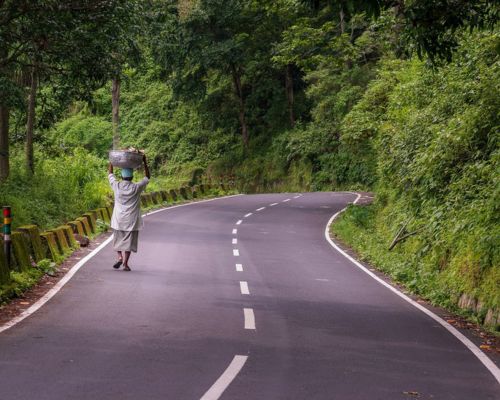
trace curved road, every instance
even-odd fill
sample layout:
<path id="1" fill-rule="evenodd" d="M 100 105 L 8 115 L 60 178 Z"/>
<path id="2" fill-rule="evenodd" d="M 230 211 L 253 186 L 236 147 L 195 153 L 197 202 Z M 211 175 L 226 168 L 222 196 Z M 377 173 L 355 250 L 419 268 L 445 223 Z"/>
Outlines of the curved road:
<path id="1" fill-rule="evenodd" d="M 441 326 L 358 269 L 331 247 L 324 237 L 324 230 L 330 216 L 355 199 L 355 195 L 344 193 L 313 193 L 302 195 L 279 194 L 230 197 L 162 211 L 146 217 L 146 229 L 141 233 L 139 255 L 131 259 L 131 273 L 111 269 L 113 254 L 109 245 L 77 272 L 61 291 L 36 313 L 0 335 L 0 399 L 16 400 L 121 399 L 218 399 L 240 399 L 251 400 L 336 399 L 340 400 L 443 399 L 483 400 L 500 398 L 499 385 L 490 373 L 467 348 Z"/>

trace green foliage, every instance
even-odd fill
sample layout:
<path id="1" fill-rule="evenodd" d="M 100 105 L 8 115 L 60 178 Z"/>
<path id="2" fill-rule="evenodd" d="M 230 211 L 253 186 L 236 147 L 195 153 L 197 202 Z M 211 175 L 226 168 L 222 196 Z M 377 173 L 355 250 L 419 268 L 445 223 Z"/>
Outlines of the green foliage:
<path id="1" fill-rule="evenodd" d="M 57 264 L 54 262 L 48 259 L 42 259 L 44 260 L 40 260 L 37 264 L 37 268 L 43 272 L 45 274 L 50 275 L 48 276 L 53 276 L 56 274 L 57 270 Z"/>
<path id="2" fill-rule="evenodd" d="M 480 314 L 485 312 L 484 307 L 500 308 L 500 255 L 498 243 L 500 222 L 498 201 L 499 153 L 498 135 L 500 100 L 498 84 L 500 76 L 497 50 L 500 40 L 497 34 L 476 34 L 465 36 L 453 62 L 436 70 L 417 60 L 384 62 L 378 78 L 371 83 L 364 97 L 345 118 L 342 138 L 351 148 L 369 142 L 377 161 L 378 191 L 378 204 L 368 216 L 358 209 L 350 210 L 335 229 L 341 236 L 382 268 L 417 292 L 437 302 L 448 306 L 456 304 L 461 294 L 465 293 L 479 300 L 484 309 L 472 311 Z M 420 233 L 390 253 L 386 249 L 399 224 L 409 221 L 408 230 L 420 230 Z M 368 228 L 360 226 L 358 221 L 367 219 Z M 362 233 L 356 236 L 355 231 L 358 227 Z"/>
<path id="3" fill-rule="evenodd" d="M 93 153 L 101 158 L 106 158 L 112 142 L 112 124 L 104 118 L 90 114 L 87 110 L 83 110 L 56 124 L 50 133 L 52 143 L 56 145 L 59 151 L 70 151 L 75 148 L 81 147 Z"/>
<path id="4" fill-rule="evenodd" d="M 0 286 L 0 305 L 6 302 L 12 298 L 21 296 L 24 292 L 34 286 L 40 279 L 44 274 L 41 270 L 34 268 L 30 268 L 24 272 L 19 272 L 11 271 L 11 283 L 6 285 Z"/>
<path id="5" fill-rule="evenodd" d="M 75 149 L 70 153 L 53 158 L 47 157 L 46 153 L 40 150 L 36 153 L 38 171 L 34 176 L 23 171 L 22 153 L 15 151 L 12 158 L 13 162 L 12 173 L 8 180 L 0 185 L 0 204 L 10 204 L 14 211 L 13 227 L 29 224 L 36 224 L 43 228 L 47 228 L 59 225 L 90 209 L 94 209 L 102 205 L 110 190 L 106 178 L 105 161 L 89 153 L 83 149 Z"/>
<path id="6" fill-rule="evenodd" d="M 109 231 L 110 227 L 110 224 L 109 224 L 104 221 L 100 219 L 97 219 L 96 222 L 96 234 L 98 235 L 106 232 Z"/>

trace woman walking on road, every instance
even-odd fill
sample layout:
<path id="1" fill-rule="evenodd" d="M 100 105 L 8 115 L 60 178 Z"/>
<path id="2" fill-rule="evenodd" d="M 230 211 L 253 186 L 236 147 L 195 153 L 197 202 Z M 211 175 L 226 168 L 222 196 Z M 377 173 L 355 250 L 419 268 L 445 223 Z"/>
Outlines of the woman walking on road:
<path id="1" fill-rule="evenodd" d="M 122 180 L 118 181 L 113 173 L 113 166 L 109 162 L 108 173 L 109 182 L 114 192 L 114 207 L 111 222 L 111 227 L 113 230 L 113 247 L 118 255 L 118 260 L 112 267 L 118 269 L 123 263 L 123 270 L 127 271 L 131 271 L 128 263 L 131 252 L 137 252 L 139 230 L 143 229 L 143 224 L 140 207 L 140 195 L 149 182 L 150 174 L 145 155 L 143 157 L 144 173 L 145 177 L 140 182 L 136 183 L 132 182 L 133 176 L 133 169 L 129 168 L 124 168 L 121 170 Z"/>

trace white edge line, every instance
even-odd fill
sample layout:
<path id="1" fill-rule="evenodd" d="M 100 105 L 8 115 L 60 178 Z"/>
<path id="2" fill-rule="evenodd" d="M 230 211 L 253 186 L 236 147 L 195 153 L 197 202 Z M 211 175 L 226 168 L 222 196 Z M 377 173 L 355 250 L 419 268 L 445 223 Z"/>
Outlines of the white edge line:
<path id="1" fill-rule="evenodd" d="M 248 288 L 248 283 L 245 281 L 240 281 L 240 290 L 242 295 L 250 295 L 249 286 Z"/>
<path id="2" fill-rule="evenodd" d="M 83 258 L 69 270 L 63 278 L 58 282 L 44 295 L 32 305 L 16 317 L 0 326 L 0 333 L 1 333 L 14 326 L 26 318 L 33 314 L 38 310 L 61 290 L 64 285 L 75 275 L 78 270 L 99 252 L 108 244 L 112 241 L 112 236 L 111 236 L 95 249 Z M 171 209 L 193 205 L 232 197 L 241 196 L 241 194 L 234 195 L 211 199 L 203 200 L 164 208 L 142 215 L 144 217 L 163 211 L 171 210 Z"/>
<path id="3" fill-rule="evenodd" d="M 255 319 L 254 312 L 252 308 L 244 308 L 243 311 L 244 311 L 245 329 L 251 330 L 255 330 L 256 328 L 255 323 Z"/>
<path id="4" fill-rule="evenodd" d="M 236 267 L 236 271 L 241 272 L 243 272 L 243 268 L 242 264 L 236 264 L 235 267 Z"/>
<path id="5" fill-rule="evenodd" d="M 249 356 L 236 355 L 230 364 L 221 376 L 217 380 L 207 392 L 202 396 L 200 400 L 218 400 L 223 393 L 228 387 L 232 382 L 241 370 L 245 364 Z"/>
<path id="6" fill-rule="evenodd" d="M 235 256 L 239 256 L 239 250 L 237 249 L 233 249 L 233 255 Z"/>
<path id="7" fill-rule="evenodd" d="M 61 288 L 69 281 L 84 264 L 92 258 L 112 240 L 112 236 L 111 236 L 90 253 L 83 258 L 72 268 L 71 268 L 61 280 L 55 284 L 53 288 L 51 289 L 30 307 L 25 310 L 18 316 L 7 322 L 0 327 L 0 333 L 14 326 L 37 311 L 54 296 L 58 293 Z"/>
<path id="8" fill-rule="evenodd" d="M 325 231 L 325 237 L 332 247 L 364 272 L 381 284 L 431 318 L 441 325 L 460 341 L 474 354 L 496 379 L 499 384 L 500 382 L 500 370 L 490 358 L 485 355 L 474 343 L 455 328 L 440 317 L 420 304 L 404 294 L 394 287 L 380 278 L 344 251 L 337 245 L 332 240 L 329 233 L 331 224 L 346 208 L 344 208 L 332 216 L 328 222 Z M 360 194 L 351 192 L 345 192 L 343 193 L 355 194 L 357 197 L 353 204 L 357 203 L 361 196 Z"/>

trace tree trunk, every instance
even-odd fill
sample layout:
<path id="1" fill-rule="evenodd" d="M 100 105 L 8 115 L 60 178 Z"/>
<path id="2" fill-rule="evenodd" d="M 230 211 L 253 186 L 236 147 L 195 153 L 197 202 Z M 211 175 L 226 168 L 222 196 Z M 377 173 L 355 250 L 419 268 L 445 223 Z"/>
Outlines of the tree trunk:
<path id="1" fill-rule="evenodd" d="M 120 141 L 119 126 L 119 112 L 120 92 L 120 88 L 121 82 L 119 77 L 115 77 L 112 82 L 112 115 L 113 137 L 113 149 L 118 149 Z"/>
<path id="2" fill-rule="evenodd" d="M 340 9 L 340 24 L 341 34 L 344 34 L 345 32 L 345 16 L 343 7 L 341 4 Z"/>
<path id="3" fill-rule="evenodd" d="M 232 75 L 234 86 L 235 92 L 238 99 L 239 105 L 239 119 L 241 130 L 243 143 L 245 148 L 248 148 L 249 138 L 248 128 L 246 122 L 245 108 L 245 104 L 242 87 L 240 74 L 233 63 L 231 66 L 232 71 Z"/>
<path id="4" fill-rule="evenodd" d="M 26 164 L 28 172 L 34 173 L 33 141 L 34 133 L 35 114 L 36 98 L 38 83 L 37 68 L 35 64 L 32 68 L 30 92 L 28 102 L 27 118 L 26 137 L 25 149 L 26 157 Z"/>
<path id="5" fill-rule="evenodd" d="M 404 47 L 401 43 L 401 36 L 404 26 L 404 0 L 400 0 L 393 6 L 393 11 L 395 18 L 395 23 L 393 29 L 393 44 L 395 51 L 395 53 L 398 58 L 402 58 L 404 54 Z"/>
<path id="6" fill-rule="evenodd" d="M 8 108 L 0 103 L 0 181 L 7 179 L 9 175 L 9 117 L 10 113 Z"/>
<path id="7" fill-rule="evenodd" d="M 287 102 L 289 117 L 290 126 L 293 128 L 295 124 L 294 107 L 294 91 L 293 84 L 292 65 L 288 64 L 286 67 L 285 88 L 286 88 Z"/>

